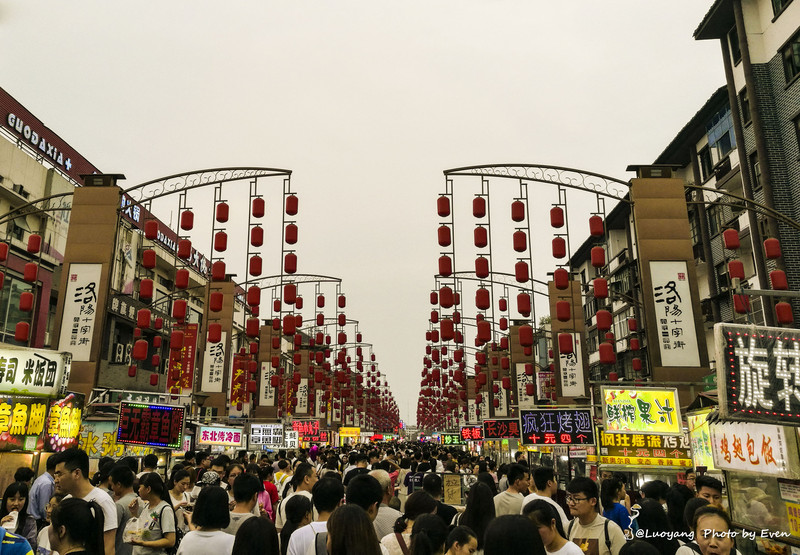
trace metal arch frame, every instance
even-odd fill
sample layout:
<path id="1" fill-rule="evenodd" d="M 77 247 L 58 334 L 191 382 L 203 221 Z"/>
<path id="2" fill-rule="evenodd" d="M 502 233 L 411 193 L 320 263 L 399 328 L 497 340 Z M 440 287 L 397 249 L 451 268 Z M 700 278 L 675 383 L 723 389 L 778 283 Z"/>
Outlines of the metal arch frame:
<path id="1" fill-rule="evenodd" d="M 292 170 L 258 167 L 232 167 L 230 168 L 215 168 L 186 172 L 163 177 L 136 185 L 123 191 L 136 203 L 140 203 L 200 187 L 228 182 L 260 177 L 291 176 Z"/>
<path id="2" fill-rule="evenodd" d="M 626 198 L 630 187 L 629 183 L 610 176 L 567 167 L 532 164 L 521 164 L 510 163 L 506 164 L 493 164 L 470 166 L 448 169 L 443 172 L 446 177 L 457 175 L 466 176 L 499 177 L 553 184 L 594 193 L 628 203 L 632 202 Z"/>
<path id="3" fill-rule="evenodd" d="M 66 192 L 53 195 L 30 201 L 0 216 L 0 224 L 4 223 L 10 219 L 26 215 L 59 211 L 71 211 L 72 205 L 71 201 L 65 198 L 73 196 L 73 192 Z M 47 205 L 46 207 L 36 208 L 33 206 L 56 199 L 60 199 L 52 206 Z"/>
<path id="4" fill-rule="evenodd" d="M 311 274 L 278 274 L 274 275 L 261 277 L 256 277 L 236 284 L 242 287 L 249 285 L 254 285 L 266 280 L 278 280 L 273 283 L 258 285 L 263 289 L 269 289 L 279 287 L 288 283 L 293 283 L 297 284 L 306 283 L 341 283 L 342 279 L 337 277 Z"/>

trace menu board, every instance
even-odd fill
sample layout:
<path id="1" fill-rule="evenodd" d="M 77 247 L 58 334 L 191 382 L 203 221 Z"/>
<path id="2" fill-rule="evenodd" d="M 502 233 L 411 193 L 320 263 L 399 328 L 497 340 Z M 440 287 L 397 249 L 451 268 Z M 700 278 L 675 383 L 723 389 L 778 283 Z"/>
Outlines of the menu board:
<path id="1" fill-rule="evenodd" d="M 250 433 L 248 437 L 250 448 L 283 447 L 284 433 L 283 424 L 277 423 L 275 424 L 251 424 Z"/>
<path id="2" fill-rule="evenodd" d="M 143 445 L 173 449 L 181 449 L 182 441 L 185 416 L 185 406 L 176 406 L 121 402 L 117 430 L 116 442 L 130 444 Z"/>

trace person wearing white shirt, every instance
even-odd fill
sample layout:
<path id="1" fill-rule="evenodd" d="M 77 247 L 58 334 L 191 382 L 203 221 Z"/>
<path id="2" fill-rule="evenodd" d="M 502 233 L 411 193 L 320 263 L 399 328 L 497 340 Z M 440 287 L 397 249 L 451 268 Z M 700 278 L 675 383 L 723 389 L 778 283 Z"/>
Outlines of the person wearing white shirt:
<path id="1" fill-rule="evenodd" d="M 519 514 L 523 514 L 525 506 L 532 501 L 539 499 L 543 500 L 551 504 L 555 509 L 562 523 L 564 530 L 566 530 L 569 524 L 569 520 L 561 507 L 551 498 L 558 491 L 558 486 L 553 469 L 548 467 L 539 467 L 533 472 L 532 479 L 536 492 L 527 495 L 523 500 L 522 507 Z"/>
<path id="2" fill-rule="evenodd" d="M 299 463 L 295 469 L 292 481 L 294 488 L 294 492 L 289 495 L 280 502 L 276 515 L 276 530 L 280 533 L 286 520 L 286 503 L 291 496 L 296 495 L 303 495 L 309 498 L 313 502 L 311 491 L 314 485 L 318 480 L 315 468 L 309 463 Z M 316 516 L 312 514 L 312 519 Z"/>
<path id="3" fill-rule="evenodd" d="M 567 540 L 565 530 L 561 525 L 561 519 L 554 507 L 544 499 L 537 499 L 525 505 L 523 509 L 523 515 L 529 518 L 536 526 L 546 550 L 549 555 L 583 555 L 583 551 L 578 545 Z"/>
<path id="4" fill-rule="evenodd" d="M 523 492 L 527 492 L 529 481 L 529 474 L 527 469 L 521 465 L 517 464 L 512 464 L 509 469 L 508 474 L 508 488 L 494 497 L 495 512 L 498 517 L 504 515 L 520 515 L 523 501 Z"/>
<path id="5" fill-rule="evenodd" d="M 344 488 L 341 482 L 335 478 L 322 478 L 311 488 L 312 502 L 318 514 L 317 519 L 305 526 L 299 528 L 291 535 L 287 549 L 287 555 L 315 555 L 317 550 L 315 543 L 318 534 L 327 534 L 327 521 L 331 513 L 344 501 Z"/>

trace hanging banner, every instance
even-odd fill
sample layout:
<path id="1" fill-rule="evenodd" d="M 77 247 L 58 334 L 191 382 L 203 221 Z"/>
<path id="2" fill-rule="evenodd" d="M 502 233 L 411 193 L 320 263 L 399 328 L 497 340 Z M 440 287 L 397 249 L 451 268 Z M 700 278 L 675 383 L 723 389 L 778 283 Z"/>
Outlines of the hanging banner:
<path id="1" fill-rule="evenodd" d="M 479 418 L 477 412 L 476 404 L 474 399 L 468 399 L 467 402 L 467 419 L 466 417 L 467 424 L 475 424 L 479 423 Z"/>
<path id="2" fill-rule="evenodd" d="M 59 350 L 71 352 L 73 361 L 90 361 L 97 308 L 97 290 L 101 275 L 102 264 L 81 264 L 73 263 L 69 265 L 68 274 L 67 289 L 64 293 L 65 298 L 59 338 Z"/>
<path id="3" fill-rule="evenodd" d="M 623 432 L 631 432 L 668 435 L 682 435 L 682 423 L 677 389 L 671 388 L 648 388 L 638 387 L 631 389 L 622 389 L 606 386 L 601 386 L 601 396 L 603 400 L 603 421 L 605 430 L 610 433 Z"/>
<path id="4" fill-rule="evenodd" d="M 719 398 L 722 415 L 754 421 L 788 424 L 794 426 L 800 425 L 800 336 L 796 330 L 772 327 L 723 324 L 716 324 L 714 329 L 717 349 L 717 360 L 722 362 L 717 369 L 717 381 L 720 393 Z"/>
<path id="5" fill-rule="evenodd" d="M 508 392 L 503 388 L 501 383 L 498 383 L 498 393 L 492 393 L 493 400 L 497 400 L 497 406 L 493 406 L 494 412 L 494 417 L 504 417 L 508 416 Z"/>
<path id="6" fill-rule="evenodd" d="M 582 409 L 548 409 L 526 410 L 520 411 L 521 440 L 523 445 L 586 445 L 595 443 L 592 409 L 588 408 Z"/>
<path id="7" fill-rule="evenodd" d="M 235 354 L 231 358 L 229 403 L 230 401 L 229 416 L 243 416 L 247 411 L 244 405 L 248 402 L 247 383 L 247 365 L 248 357 Z"/>
<path id="8" fill-rule="evenodd" d="M 477 421 L 479 423 L 489 418 L 490 418 L 489 409 L 489 394 L 483 394 L 482 396 L 481 403 L 478 405 L 480 409 L 480 415 Z"/>
<path id="9" fill-rule="evenodd" d="M 84 421 L 80 427 L 79 448 L 87 453 L 90 458 L 96 459 L 104 457 L 120 458 L 125 456 L 140 457 L 156 452 L 153 448 L 139 445 L 127 445 L 116 442 L 118 426 L 116 421 Z"/>
<path id="10" fill-rule="evenodd" d="M 709 408 L 701 411 L 696 411 L 687 414 L 687 424 L 691 446 L 691 452 L 694 467 L 706 467 L 708 472 L 717 470 L 713 461 L 712 449 L 709 425 L 706 419 L 713 409 Z"/>
<path id="11" fill-rule="evenodd" d="M 121 402 L 119 410 L 118 427 L 116 439 L 117 443 L 142 445 L 177 450 L 181 448 L 183 435 L 186 409 L 182 406 L 157 405 L 138 403 Z"/>
<path id="12" fill-rule="evenodd" d="M 549 399 L 556 400 L 555 373 L 548 371 L 541 371 L 536 373 L 536 385 L 537 399 Z"/>
<path id="13" fill-rule="evenodd" d="M 217 343 L 213 343 L 206 341 L 203 359 L 202 384 L 201 390 L 205 393 L 223 392 L 223 380 L 225 365 L 225 356 L 227 337 L 227 333 L 223 331 L 221 334 L 221 340 Z"/>
<path id="14" fill-rule="evenodd" d="M 284 444 L 285 448 L 290 449 L 295 449 L 299 447 L 299 436 L 297 432 L 293 431 L 286 431 L 284 435 Z"/>
<path id="15" fill-rule="evenodd" d="M 487 420 L 483 422 L 483 436 L 485 440 L 506 439 L 520 439 L 521 435 L 519 423 L 518 419 L 495 419 L 491 420 Z"/>
<path id="16" fill-rule="evenodd" d="M 580 397 L 585 396 L 583 358 L 581 343 L 579 339 L 581 335 L 573 333 L 574 352 L 570 353 L 559 353 L 559 364 L 561 380 L 562 396 L 567 397 Z"/>
<path id="17" fill-rule="evenodd" d="M 686 261 L 650 261 L 649 266 L 653 287 L 652 294 L 659 334 L 659 345 L 662 367 L 700 367 L 700 361 L 690 287 Z"/>
<path id="18" fill-rule="evenodd" d="M 42 349 L 20 348 L 3 345 L 0 349 L 0 393 L 39 397 L 65 396 L 71 366 L 71 353 L 53 351 Z"/>
<path id="19" fill-rule="evenodd" d="M 244 437 L 243 428 L 219 427 L 199 426 L 195 437 L 197 445 L 221 446 L 228 447 L 240 447 Z"/>
<path id="20" fill-rule="evenodd" d="M 322 391 L 317 390 L 315 394 L 315 410 L 314 414 L 315 418 L 322 419 L 326 417 L 326 403 Z"/>
<path id="21" fill-rule="evenodd" d="M 271 383 L 272 376 L 277 375 L 277 370 L 273 368 L 270 362 L 266 361 L 261 363 L 261 376 L 259 398 L 259 406 L 275 406 L 276 390 Z"/>
<path id="22" fill-rule="evenodd" d="M 464 426 L 460 428 L 460 435 L 463 441 L 483 441 L 483 426 Z"/>
<path id="23" fill-rule="evenodd" d="M 350 437 L 359 438 L 361 434 L 361 429 L 358 427 L 341 427 L 338 431 L 339 437 Z"/>
<path id="24" fill-rule="evenodd" d="M 668 436 L 644 434 L 608 433 L 599 429 L 600 445 L 599 460 L 600 464 L 635 466 L 646 466 L 679 467 L 690 468 L 693 464 L 689 452 L 689 439 L 685 436 Z"/>
<path id="25" fill-rule="evenodd" d="M 284 432 L 283 425 L 279 423 L 275 424 L 254 424 L 250 425 L 250 431 L 248 437 L 249 449 L 278 449 L 282 448 L 284 441 Z"/>
<path id="26" fill-rule="evenodd" d="M 187 324 L 182 326 L 175 326 L 174 330 L 180 330 L 184 332 L 184 339 L 180 359 L 174 360 L 170 355 L 167 377 L 167 392 L 173 394 L 191 394 L 193 388 L 197 338 L 198 330 L 198 324 Z"/>
<path id="27" fill-rule="evenodd" d="M 726 422 L 724 423 L 714 423 L 709 425 L 714 463 L 718 469 L 759 473 L 788 478 L 798 478 L 798 470 L 790 469 L 790 448 L 796 453 L 796 442 L 788 443 L 784 427 L 746 422 Z M 790 428 L 793 434 L 795 429 Z"/>
<path id="28" fill-rule="evenodd" d="M 520 409 L 534 409 L 536 406 L 536 397 L 532 395 L 527 395 L 527 384 L 534 384 L 534 374 L 528 375 L 525 369 L 528 364 L 533 368 L 533 363 L 516 363 L 515 366 L 515 372 L 518 404 Z"/>
<path id="29" fill-rule="evenodd" d="M 295 412 L 297 414 L 307 415 L 309 411 L 308 393 L 309 394 L 308 378 L 302 378 L 299 383 L 296 395 L 297 401 Z"/>

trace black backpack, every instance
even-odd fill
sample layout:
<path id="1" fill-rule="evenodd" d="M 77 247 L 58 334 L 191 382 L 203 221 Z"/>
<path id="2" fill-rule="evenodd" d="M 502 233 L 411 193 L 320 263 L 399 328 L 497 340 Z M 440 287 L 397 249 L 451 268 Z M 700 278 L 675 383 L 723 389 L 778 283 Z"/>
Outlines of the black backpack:
<path id="1" fill-rule="evenodd" d="M 175 542 L 173 546 L 168 548 L 165 550 L 168 555 L 176 555 L 181 541 L 184 535 L 183 531 L 178 527 L 177 518 L 175 510 L 171 505 L 167 504 L 166 506 L 162 508 L 159 514 L 159 525 L 161 525 L 163 514 L 164 509 L 168 506 L 172 508 L 173 516 L 173 521 L 175 532 Z M 162 536 L 164 534 L 162 525 Z"/>

